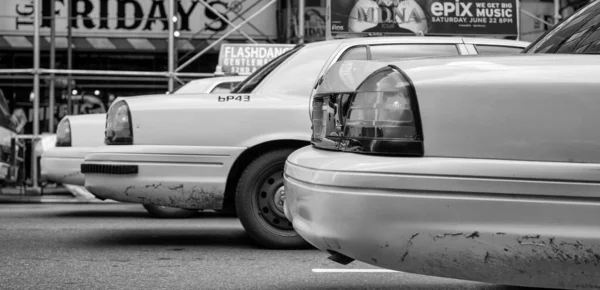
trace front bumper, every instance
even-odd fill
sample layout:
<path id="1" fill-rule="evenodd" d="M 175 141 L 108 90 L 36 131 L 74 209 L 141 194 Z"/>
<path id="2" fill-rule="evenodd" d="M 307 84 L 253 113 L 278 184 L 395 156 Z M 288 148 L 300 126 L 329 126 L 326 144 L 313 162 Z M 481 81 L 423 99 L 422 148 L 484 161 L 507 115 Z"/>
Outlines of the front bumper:
<path id="1" fill-rule="evenodd" d="M 108 146 L 87 156 L 82 166 L 85 173 L 85 188 L 96 196 L 117 201 L 192 209 L 221 209 L 223 205 L 224 193 L 227 177 L 234 161 L 244 148 L 237 148 L 174 146 L 147 146 L 137 145 L 121 146 Z"/>
<path id="2" fill-rule="evenodd" d="M 286 215 L 301 236 L 320 250 L 337 252 L 366 263 L 385 268 L 420 274 L 501 284 L 559 288 L 600 288 L 600 202 L 592 199 L 573 199 L 548 196 L 560 193 L 564 184 L 549 182 L 532 187 L 518 180 L 484 180 L 487 187 L 479 191 L 480 178 L 465 174 L 468 166 L 453 169 L 460 175 L 452 177 L 440 172 L 423 173 L 426 168 L 452 171 L 452 163 L 461 164 L 469 161 L 437 158 L 407 158 L 383 157 L 326 151 L 306 147 L 289 155 L 285 171 L 286 201 Z M 598 192 L 599 184 L 580 184 L 581 188 L 571 185 L 571 189 L 577 191 L 585 187 L 592 192 Z M 547 195 L 534 194 L 536 190 L 548 189 Z"/>
<path id="3" fill-rule="evenodd" d="M 84 160 L 86 155 L 96 149 L 95 147 L 55 147 L 44 151 L 40 162 L 41 176 L 49 180 L 60 183 L 84 186 L 84 176 L 79 169 Z"/>

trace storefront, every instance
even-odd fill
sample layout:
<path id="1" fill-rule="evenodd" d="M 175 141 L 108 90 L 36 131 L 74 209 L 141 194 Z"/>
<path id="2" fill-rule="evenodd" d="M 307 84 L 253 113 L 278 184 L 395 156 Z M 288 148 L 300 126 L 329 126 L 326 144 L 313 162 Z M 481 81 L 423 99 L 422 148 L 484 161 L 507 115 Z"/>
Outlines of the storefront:
<path id="1" fill-rule="evenodd" d="M 167 1 L 159 0 L 71 0 L 71 12 L 67 13 L 70 0 L 55 0 L 55 69 L 68 69 L 68 13 L 71 17 L 72 70 L 104 70 L 158 72 L 167 72 L 168 56 L 168 42 Z M 196 0 L 176 0 L 176 63 L 182 63 L 204 49 L 265 5 L 267 1 L 253 0 L 240 1 L 230 0 L 204 1 L 210 8 Z M 54 111 L 55 126 L 68 111 L 68 97 L 72 102 L 71 111 L 75 114 L 104 112 L 115 97 L 163 93 L 167 92 L 167 78 L 163 77 L 133 76 L 135 77 L 74 75 L 71 78 L 71 91 L 67 90 L 67 76 L 56 77 L 56 105 Z M 0 17 L 0 69 L 33 68 L 33 0 L 2 0 L 0 4 L 0 10 L 5 11 Z M 22 133 L 32 133 L 32 74 L 10 75 L 0 75 L 0 88 L 9 101 L 11 110 L 22 108 L 29 122 Z M 258 43 L 273 42 L 277 41 L 277 28 L 276 24 L 277 5 L 271 5 L 239 30 Z M 51 24 L 51 2 L 43 0 L 42 5 L 41 44 L 41 67 L 50 68 Z M 220 45 L 215 45 L 182 72 L 213 73 L 217 64 Z M 50 131 L 47 120 L 50 116 L 48 76 L 42 76 L 40 92 L 40 132 Z M 247 38 L 239 32 L 234 32 L 221 43 L 247 43 Z M 218 17 L 212 9 L 224 15 L 227 21 Z M 185 82 L 191 78 L 182 78 Z"/>

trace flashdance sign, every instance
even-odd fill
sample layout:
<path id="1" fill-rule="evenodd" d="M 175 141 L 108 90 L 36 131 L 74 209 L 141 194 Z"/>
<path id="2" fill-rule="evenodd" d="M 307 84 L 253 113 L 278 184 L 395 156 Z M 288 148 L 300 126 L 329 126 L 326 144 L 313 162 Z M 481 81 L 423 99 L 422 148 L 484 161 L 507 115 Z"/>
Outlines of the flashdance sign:
<path id="1" fill-rule="evenodd" d="M 223 44 L 221 47 L 219 57 L 219 65 L 223 73 L 237 73 L 242 75 L 251 74 L 259 68 L 273 59 L 294 47 L 292 44 Z"/>
<path id="2" fill-rule="evenodd" d="M 330 0 L 331 25 L 330 30 L 333 37 L 351 33 L 383 33 L 387 34 L 400 33 L 435 35 L 518 35 L 517 13 L 518 13 L 516 0 L 360 0 L 356 1 L 336 0 Z"/>

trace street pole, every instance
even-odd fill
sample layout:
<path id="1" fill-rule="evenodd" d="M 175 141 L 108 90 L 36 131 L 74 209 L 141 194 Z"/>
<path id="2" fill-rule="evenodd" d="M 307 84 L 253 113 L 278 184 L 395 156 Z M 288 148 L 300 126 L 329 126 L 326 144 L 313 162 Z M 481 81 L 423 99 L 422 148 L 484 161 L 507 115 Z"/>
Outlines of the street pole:
<path id="1" fill-rule="evenodd" d="M 74 0 L 67 0 L 67 59 L 67 64 L 68 70 L 72 70 L 72 36 L 71 15 L 72 5 Z M 72 115 L 72 91 L 71 76 L 70 73 L 67 77 L 67 93 L 68 115 Z"/>
<path id="2" fill-rule="evenodd" d="M 34 190 L 38 188 L 38 180 L 37 171 L 38 173 L 37 158 L 35 148 L 39 133 L 39 111 L 40 89 L 40 71 L 39 73 L 40 65 L 40 24 L 41 8 L 40 2 L 43 0 L 34 0 L 34 82 L 33 127 L 33 138 L 31 141 L 31 173 L 33 186 Z"/>
<path id="3" fill-rule="evenodd" d="M 169 73 L 168 82 L 168 91 L 172 94 L 174 87 L 174 80 L 173 76 L 174 68 L 174 21 L 173 17 L 175 16 L 174 9 L 174 0 L 168 0 L 168 34 L 169 32 L 168 39 L 168 75 Z"/>
<path id="4" fill-rule="evenodd" d="M 48 131 L 50 133 L 54 133 L 54 119 L 55 97 L 55 75 L 51 73 L 50 77 L 49 100 L 48 110 L 49 110 L 47 118 L 48 118 L 48 122 L 49 126 Z M 51 20 L 51 29 L 50 52 L 50 69 L 55 69 L 55 1 L 51 0 L 50 3 L 51 17 L 50 22 Z"/>
<path id="5" fill-rule="evenodd" d="M 285 28 L 286 26 L 286 43 L 290 43 L 293 33 L 293 27 L 292 22 L 293 24 L 292 17 L 292 2 L 291 0 L 287 0 L 286 5 L 286 23 Z"/>
<path id="6" fill-rule="evenodd" d="M 298 34 L 299 39 L 298 43 L 303 45 L 304 41 L 304 26 L 305 4 L 305 0 L 299 0 L 298 19 L 298 30 L 299 36 Z"/>
<path id="7" fill-rule="evenodd" d="M 561 18 L 560 10 L 561 2 L 560 0 L 554 0 L 554 26 L 556 26 L 559 22 Z"/>

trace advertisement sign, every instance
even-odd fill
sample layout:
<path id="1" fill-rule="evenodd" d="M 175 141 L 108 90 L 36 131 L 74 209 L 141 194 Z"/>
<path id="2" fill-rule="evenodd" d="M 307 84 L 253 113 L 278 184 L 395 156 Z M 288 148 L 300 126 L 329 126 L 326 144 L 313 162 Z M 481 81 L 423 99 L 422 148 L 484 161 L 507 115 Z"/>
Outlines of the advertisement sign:
<path id="1" fill-rule="evenodd" d="M 335 0 L 330 0 L 330 8 L 331 24 L 329 28 L 333 37 L 342 37 L 346 34 L 360 33 L 383 34 L 414 34 L 437 35 L 518 35 L 518 11 L 516 0 L 359 0 L 355 1 Z"/>
<path id="2" fill-rule="evenodd" d="M 325 7 L 305 7 L 304 39 L 306 43 L 325 40 L 326 34 L 326 28 Z"/>
<path id="3" fill-rule="evenodd" d="M 294 44 L 222 44 L 220 51 L 218 66 L 220 66 L 223 73 L 237 73 L 243 75 L 249 75 L 268 62 L 294 47 Z"/>
<path id="4" fill-rule="evenodd" d="M 74 36 L 128 37 L 164 37 L 168 32 L 168 1 L 164 0 L 42 0 L 41 4 L 42 12 L 41 31 L 42 35 L 49 35 L 50 29 L 51 1 L 55 1 L 56 31 L 58 36 L 65 36 L 67 32 L 67 1 L 73 1 L 71 14 L 74 18 L 71 23 Z M 252 14 L 263 8 L 267 1 L 255 0 L 213 0 L 209 1 L 187 0 L 176 0 L 177 17 L 176 28 L 182 37 L 205 38 L 212 35 L 217 37 L 227 32 L 233 27 L 202 4 L 207 3 L 210 7 L 223 14 L 228 20 L 237 25 L 241 23 Z M 0 5 L 0 35 L 33 35 L 33 17 L 34 13 L 33 0 L 1 0 Z M 276 16 L 276 5 L 272 5 L 240 29 L 252 37 L 264 38 L 263 34 L 269 37 L 277 37 Z M 233 33 L 231 37 L 244 37 L 237 33 Z"/>

